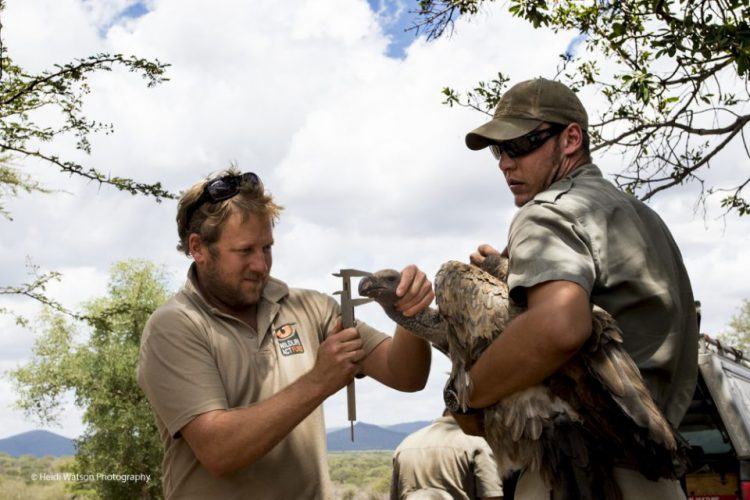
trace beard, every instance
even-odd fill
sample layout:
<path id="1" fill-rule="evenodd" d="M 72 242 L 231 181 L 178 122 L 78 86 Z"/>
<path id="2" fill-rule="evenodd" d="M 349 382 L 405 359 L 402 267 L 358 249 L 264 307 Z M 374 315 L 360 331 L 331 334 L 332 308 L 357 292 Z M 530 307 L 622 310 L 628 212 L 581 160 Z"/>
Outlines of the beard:
<path id="1" fill-rule="evenodd" d="M 559 173 L 563 163 L 564 157 L 560 143 L 558 137 L 554 143 L 552 155 L 551 159 L 552 165 L 550 172 L 551 172 L 551 176 L 547 185 L 545 188 L 546 189 L 552 184 L 558 180 Z"/>
<path id="2" fill-rule="evenodd" d="M 211 296 L 232 309 L 238 310 L 253 306 L 259 302 L 264 287 L 268 279 L 267 275 L 252 273 L 246 277 L 230 276 L 225 275 L 216 258 L 212 258 L 208 263 L 205 272 L 201 277 L 201 284 Z"/>

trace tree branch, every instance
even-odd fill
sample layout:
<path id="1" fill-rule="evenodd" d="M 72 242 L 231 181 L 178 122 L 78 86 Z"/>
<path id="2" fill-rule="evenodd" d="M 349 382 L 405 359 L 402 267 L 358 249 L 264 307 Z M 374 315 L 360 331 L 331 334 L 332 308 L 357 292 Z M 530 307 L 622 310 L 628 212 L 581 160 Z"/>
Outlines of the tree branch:
<path id="1" fill-rule="evenodd" d="M 706 156 L 692 166 L 685 169 L 684 173 L 679 174 L 673 181 L 658 187 L 650 190 L 644 195 L 639 198 L 643 201 L 646 201 L 659 192 L 681 183 L 687 177 L 707 163 L 721 150 L 742 130 L 742 126 L 738 127 L 732 132 Z"/>
<path id="2" fill-rule="evenodd" d="M 72 162 L 66 161 L 62 161 L 56 156 L 49 156 L 44 154 L 39 151 L 31 151 L 5 144 L 0 143 L 0 150 L 6 150 L 16 152 L 28 156 L 35 157 L 46 161 L 59 167 L 61 171 L 80 176 L 99 183 L 110 185 L 120 190 L 129 192 L 134 195 L 139 193 L 153 196 L 158 203 L 163 198 L 176 200 L 177 196 L 162 188 L 161 183 L 148 184 L 137 183 L 130 179 L 107 176 L 92 168 L 85 170 L 82 166 Z"/>

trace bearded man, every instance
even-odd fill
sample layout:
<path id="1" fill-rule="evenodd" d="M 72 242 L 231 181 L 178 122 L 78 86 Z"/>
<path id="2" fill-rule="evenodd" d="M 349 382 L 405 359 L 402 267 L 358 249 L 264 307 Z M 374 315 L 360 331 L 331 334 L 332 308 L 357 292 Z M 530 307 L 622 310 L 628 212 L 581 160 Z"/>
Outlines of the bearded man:
<path id="1" fill-rule="evenodd" d="M 164 446 L 163 479 L 165 498 L 203 498 L 326 499 L 332 496 L 327 464 L 322 402 L 362 373 L 400 391 L 420 391 L 426 383 L 430 364 L 429 344 L 399 326 L 392 338 L 360 322 L 356 328 L 341 329 L 339 304 L 331 297 L 315 291 L 291 288 L 270 275 L 272 263 L 273 227 L 281 211 L 256 174 L 230 169 L 188 188 L 179 201 L 177 218 L 179 249 L 193 259 L 184 288 L 152 314 L 142 336 L 137 378 L 152 407 Z M 427 307 L 434 297 L 431 283 L 416 266 L 407 266 L 401 274 L 399 308 L 410 316 Z"/>

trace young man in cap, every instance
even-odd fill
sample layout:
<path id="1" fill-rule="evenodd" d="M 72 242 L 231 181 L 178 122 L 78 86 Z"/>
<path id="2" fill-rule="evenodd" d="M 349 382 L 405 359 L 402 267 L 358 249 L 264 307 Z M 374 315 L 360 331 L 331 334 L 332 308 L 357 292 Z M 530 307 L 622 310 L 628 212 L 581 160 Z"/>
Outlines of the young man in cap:
<path id="1" fill-rule="evenodd" d="M 310 290 L 295 289 L 270 276 L 272 262 L 273 226 L 280 211 L 255 174 L 229 170 L 212 179 L 199 182 L 185 192 L 178 205 L 177 223 L 180 242 L 177 248 L 193 258 L 184 289 L 152 314 L 142 336 L 137 380 L 150 401 L 164 445 L 163 478 L 166 498 L 203 498 L 326 499 L 332 495 L 328 474 L 322 402 L 362 373 L 398 390 L 415 391 L 424 388 L 431 363 L 429 344 L 399 327 L 392 338 L 360 322 L 356 328 L 341 329 L 338 304 L 332 297 Z M 399 308 L 409 316 L 426 307 L 434 297 L 431 284 L 416 266 L 408 266 L 402 271 Z"/>
<path id="2" fill-rule="evenodd" d="M 506 251 L 510 259 L 508 281 L 512 299 L 527 306 L 527 311 L 514 319 L 471 368 L 470 375 L 473 385 L 470 406 L 484 408 L 517 391 L 537 384 L 561 367 L 584 344 L 591 332 L 591 302 L 610 312 L 624 332 L 624 346 L 636 362 L 657 404 L 672 424 L 677 426 L 688 408 L 696 384 L 697 370 L 697 325 L 691 286 L 678 248 L 664 222 L 653 210 L 604 179 L 590 158 L 587 113 L 575 93 L 560 83 L 540 78 L 519 83 L 507 91 L 500 100 L 492 120 L 466 135 L 466 145 L 474 151 L 490 147 L 519 209 L 512 222 Z M 624 463 L 613 471 L 625 498 L 685 498 L 677 481 L 649 481 Z M 527 473 L 522 475 L 516 491 L 517 498 L 546 498 L 547 493 L 539 477 Z M 496 249 L 482 244 L 470 259 L 477 264 Z M 468 430 L 471 419 L 458 416 Z"/>

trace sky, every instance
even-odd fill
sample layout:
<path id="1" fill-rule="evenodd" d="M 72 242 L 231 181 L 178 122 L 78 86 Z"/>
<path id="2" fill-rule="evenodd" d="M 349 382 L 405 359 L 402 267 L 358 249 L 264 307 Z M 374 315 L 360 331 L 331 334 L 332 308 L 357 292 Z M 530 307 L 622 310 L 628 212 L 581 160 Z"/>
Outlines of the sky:
<path id="1" fill-rule="evenodd" d="M 496 9 L 486 9 L 470 19 L 460 19 L 452 36 L 429 43 L 404 29 L 411 24 L 410 3 L 402 1 L 356 0 L 218 1 L 177 0 L 8 0 L 3 19 L 3 40 L 16 63 L 33 72 L 97 52 L 136 54 L 170 63 L 168 82 L 149 90 L 138 76 L 118 70 L 93 77 L 84 109 L 90 118 L 114 123 L 114 134 L 93 136 L 91 156 L 75 151 L 70 137 L 43 146 L 62 156 L 145 182 L 159 181 L 175 193 L 234 161 L 241 169 L 255 171 L 285 210 L 275 230 L 274 275 L 293 286 L 333 292 L 341 285 L 331 274 L 344 267 L 373 270 L 417 264 L 431 277 L 447 259 L 465 260 L 480 242 L 502 247 L 516 207 L 489 153 L 468 151 L 463 136 L 486 119 L 477 112 L 443 105 L 442 87 L 467 89 L 501 70 L 516 80 L 555 75 L 559 54 L 579 46 L 577 34 L 540 31 Z M 136 197 L 60 174 L 48 166 L 19 158 L 16 163 L 58 192 L 47 195 L 20 195 L 5 204 L 15 220 L 0 220 L 0 284 L 22 284 L 27 260 L 63 275 L 48 291 L 71 309 L 105 292 L 110 265 L 128 258 L 147 258 L 167 268 L 174 291 L 182 285 L 189 261 L 176 250 L 175 202 Z M 713 199 L 705 216 L 694 211 L 695 189 L 689 186 L 670 191 L 650 202 L 668 224 L 681 248 L 697 297 L 703 304 L 703 332 L 723 332 L 743 298 L 750 298 L 745 250 L 750 244 L 750 217 L 722 219 Z M 357 381 L 359 420 L 380 425 L 435 418 L 442 411 L 442 388 L 450 364 L 436 351 L 428 387 L 416 394 L 401 394 L 367 380 Z M 35 333 L 0 316 L 0 373 L 22 365 L 30 359 Z M 0 378 L 0 438 L 41 427 L 14 407 L 16 396 L 6 375 Z M 73 438 L 82 432 L 81 411 L 69 401 L 54 431 Z M 324 404 L 328 428 L 346 425 L 346 406 L 343 391 Z M 723 172 L 750 172 L 750 163 L 736 146 L 716 159 Z M 390 334 L 395 327 L 375 304 L 358 307 L 357 317 Z M 35 317 L 39 304 L 21 298 L 1 297 L 0 305 Z M 623 167 L 621 156 L 609 155 L 596 159 L 608 176 Z M 593 115 L 602 100 L 594 92 L 582 96 Z"/>

